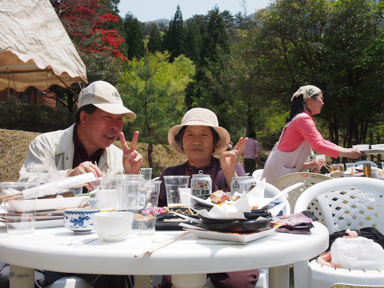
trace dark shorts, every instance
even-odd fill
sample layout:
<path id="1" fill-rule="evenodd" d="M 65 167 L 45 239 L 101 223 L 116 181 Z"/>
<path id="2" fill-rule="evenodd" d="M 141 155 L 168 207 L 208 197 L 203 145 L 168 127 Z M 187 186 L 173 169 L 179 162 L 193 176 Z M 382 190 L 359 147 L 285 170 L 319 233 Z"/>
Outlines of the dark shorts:
<path id="1" fill-rule="evenodd" d="M 249 175 L 253 175 L 252 174 L 256 169 L 256 159 L 252 159 L 244 158 L 244 168 L 246 173 L 249 173 Z"/>

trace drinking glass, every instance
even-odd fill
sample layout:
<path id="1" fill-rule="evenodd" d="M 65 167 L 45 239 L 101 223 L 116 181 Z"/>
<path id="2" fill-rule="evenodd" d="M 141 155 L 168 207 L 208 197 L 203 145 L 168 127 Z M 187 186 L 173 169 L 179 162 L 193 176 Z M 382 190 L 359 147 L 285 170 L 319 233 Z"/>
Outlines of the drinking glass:
<path id="1" fill-rule="evenodd" d="M 117 174 L 119 175 L 115 175 L 116 183 L 116 191 L 117 189 L 116 200 L 115 208 L 118 212 L 118 210 L 124 210 L 124 202 L 125 198 L 123 194 L 122 187 L 122 182 L 125 181 L 140 181 L 144 180 L 143 175 L 139 174 Z"/>
<path id="2" fill-rule="evenodd" d="M 141 236 L 149 236 L 154 234 L 155 230 L 158 206 L 158 201 L 161 181 L 122 181 L 122 190 L 123 198 L 122 207 L 124 211 L 133 212 L 134 214 L 134 220 L 132 226 L 132 233 Z"/>
<path id="3" fill-rule="evenodd" d="M 97 177 L 94 186 L 97 191 L 94 197 L 98 200 L 95 208 L 99 208 L 103 210 L 115 210 L 116 208 L 117 189 L 116 186 L 116 178 L 114 177 Z"/>
<path id="4" fill-rule="evenodd" d="M 371 164 L 369 163 L 364 163 L 363 166 L 363 171 L 365 176 L 368 177 L 372 177 L 371 170 Z"/>
<path id="5" fill-rule="evenodd" d="M 326 155 L 322 154 L 321 155 L 317 155 L 316 154 L 315 159 L 318 159 L 326 161 Z"/>
<path id="6" fill-rule="evenodd" d="M 151 180 L 152 178 L 152 168 L 141 168 L 140 170 L 140 174 L 143 176 L 144 180 Z"/>
<path id="7" fill-rule="evenodd" d="M 15 236 L 29 234 L 35 232 L 36 204 L 39 183 L 35 182 L 4 182 L 0 184 L 1 194 L 3 198 L 7 231 L 9 236 Z M 28 190 L 31 192 L 23 196 L 23 191 L 31 188 L 35 189 Z"/>
<path id="8" fill-rule="evenodd" d="M 181 192 L 180 188 L 188 188 L 188 185 L 190 176 L 182 176 L 178 175 L 176 176 L 164 176 L 164 180 L 166 191 L 167 200 L 167 204 L 168 208 L 185 208 L 187 207 L 186 203 L 181 202 L 186 198 L 182 197 L 181 196 Z"/>

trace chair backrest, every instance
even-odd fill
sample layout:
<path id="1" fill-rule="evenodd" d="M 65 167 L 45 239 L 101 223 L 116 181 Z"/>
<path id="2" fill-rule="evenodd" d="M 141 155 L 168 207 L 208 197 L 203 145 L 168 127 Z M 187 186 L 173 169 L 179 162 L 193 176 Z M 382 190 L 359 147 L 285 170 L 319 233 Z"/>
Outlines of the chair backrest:
<path id="1" fill-rule="evenodd" d="M 261 180 L 262 175 L 263 173 L 263 169 L 258 169 L 256 170 L 252 173 L 252 176 L 257 180 Z"/>
<path id="2" fill-rule="evenodd" d="M 356 166 L 365 164 L 366 163 L 372 164 L 371 165 L 371 167 L 377 167 L 377 164 L 375 162 L 367 160 L 360 160 L 362 161 L 355 162 L 355 164 Z"/>
<path id="3" fill-rule="evenodd" d="M 384 181 L 376 179 L 359 177 L 350 177 L 321 182 L 307 189 L 298 199 L 296 203 L 295 212 L 299 212 L 307 209 L 313 199 L 317 199 L 322 209 L 329 232 L 331 233 L 345 229 L 359 229 L 365 227 L 374 227 L 384 234 Z"/>
<path id="4" fill-rule="evenodd" d="M 295 211 L 295 205 L 298 198 L 305 190 L 314 185 L 323 181 L 335 179 L 332 177 L 316 173 L 299 172 L 293 173 L 285 175 L 279 178 L 275 185 L 280 191 L 292 185 L 300 182 L 304 182 L 304 185 L 293 190 L 289 192 L 287 197 L 290 205 L 291 211 Z M 321 208 L 316 199 L 315 198 L 313 205 L 310 206 L 310 209 L 305 209 L 310 211 L 318 218 L 321 223 L 325 224 L 325 220 L 323 218 L 323 214 Z"/>

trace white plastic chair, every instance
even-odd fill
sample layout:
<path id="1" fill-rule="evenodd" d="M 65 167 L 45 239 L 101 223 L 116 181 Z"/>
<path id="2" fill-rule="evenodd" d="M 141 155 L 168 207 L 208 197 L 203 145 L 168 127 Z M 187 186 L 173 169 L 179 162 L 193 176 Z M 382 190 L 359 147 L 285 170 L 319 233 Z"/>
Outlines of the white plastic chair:
<path id="1" fill-rule="evenodd" d="M 329 233 L 346 229 L 359 229 L 365 227 L 374 227 L 384 234 L 384 185 L 383 181 L 377 179 L 356 177 L 348 177 L 321 182 L 307 189 L 297 200 L 295 209 L 295 213 L 305 210 L 313 201 L 316 197 L 322 209 Z M 365 270 L 334 268 L 319 265 L 316 259 L 310 262 L 305 261 L 294 264 L 294 278 L 295 288 L 327 288 L 337 284 L 370 287 L 384 287 L 384 271 L 378 270 Z"/>
<path id="2" fill-rule="evenodd" d="M 366 163 L 372 164 L 371 165 L 371 167 L 377 167 L 377 164 L 375 162 L 367 160 L 363 160 L 353 163 L 357 166 L 362 165 Z"/>
<path id="3" fill-rule="evenodd" d="M 304 185 L 293 190 L 288 193 L 288 201 L 290 205 L 291 211 L 295 211 L 295 205 L 297 200 L 302 193 L 310 187 L 314 185 L 323 181 L 335 179 L 332 177 L 316 173 L 302 172 L 296 172 L 298 173 L 293 173 L 285 175 L 279 178 L 275 185 L 279 190 L 282 190 L 297 183 L 302 182 L 304 183 Z M 316 200 L 307 210 L 311 212 L 318 218 L 320 222 L 324 224 L 323 214 L 320 206 Z"/>
<path id="4" fill-rule="evenodd" d="M 263 173 L 263 169 L 258 169 L 256 170 L 252 173 L 252 176 L 257 180 L 261 180 L 262 175 Z"/>

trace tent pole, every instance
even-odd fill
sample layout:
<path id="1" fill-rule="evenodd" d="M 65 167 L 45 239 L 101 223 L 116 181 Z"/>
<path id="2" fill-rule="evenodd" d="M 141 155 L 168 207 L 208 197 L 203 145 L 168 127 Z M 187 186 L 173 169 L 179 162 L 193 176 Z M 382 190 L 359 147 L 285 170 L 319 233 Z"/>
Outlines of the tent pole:
<path id="1" fill-rule="evenodd" d="M 79 95 L 75 92 L 69 87 L 67 85 L 63 80 L 62 82 L 62 78 L 61 80 L 57 75 L 53 73 L 53 75 L 54 75 L 69 89 L 77 98 L 78 96 Z"/>

